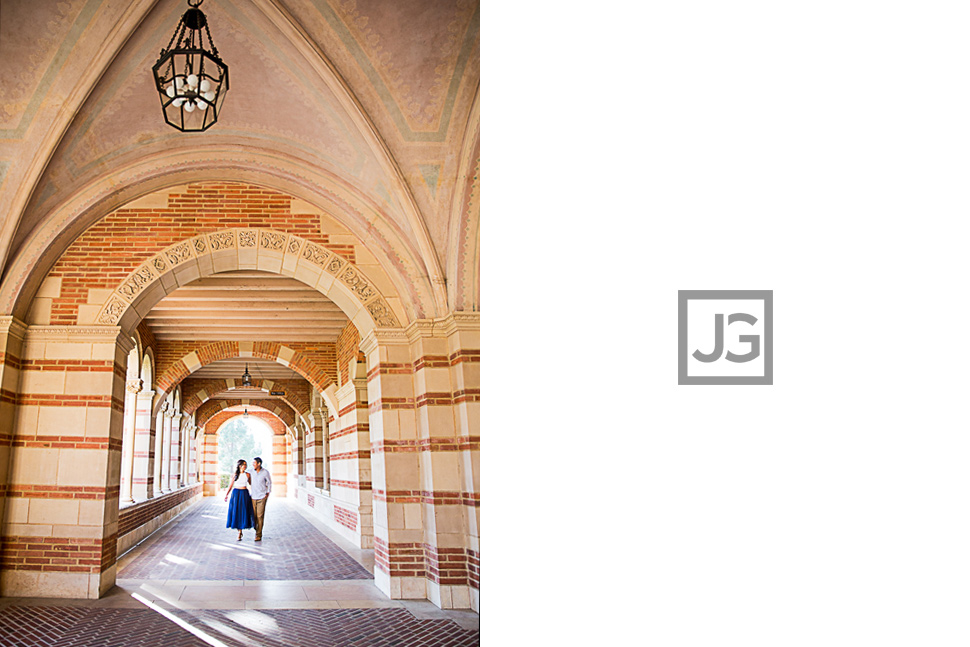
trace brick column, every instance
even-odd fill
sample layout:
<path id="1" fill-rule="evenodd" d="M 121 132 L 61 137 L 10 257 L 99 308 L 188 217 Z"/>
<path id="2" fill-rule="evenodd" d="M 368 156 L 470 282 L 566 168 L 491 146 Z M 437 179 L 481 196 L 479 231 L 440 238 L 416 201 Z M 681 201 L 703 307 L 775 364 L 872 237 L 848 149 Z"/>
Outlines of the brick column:
<path id="1" fill-rule="evenodd" d="M 126 381 L 126 390 L 124 406 L 125 413 L 123 435 L 123 446 L 121 480 L 121 503 L 133 503 L 134 438 L 137 412 L 137 396 L 142 388 L 142 379 L 134 379 Z"/>
<path id="2" fill-rule="evenodd" d="M 405 332 L 397 330 L 374 330 L 361 340 L 360 348 L 367 358 L 367 382 L 373 492 L 373 519 L 375 566 L 375 585 L 392 599 L 426 599 L 428 595 L 423 548 L 425 539 L 421 506 L 421 489 L 420 468 L 416 449 L 417 431 L 409 345 Z"/>
<path id="3" fill-rule="evenodd" d="M 11 455 L 13 451 L 13 440 L 16 432 L 15 423 L 17 412 L 17 401 L 20 387 L 24 338 L 27 330 L 26 325 L 11 316 L 0 317 L 0 529 L 5 527 L 7 507 L 16 499 L 8 499 L 7 493 L 10 482 Z M 0 578 L 0 596 L 5 595 L 2 578 Z M 0 555 L 2 555 L 4 539 L 0 535 Z"/>
<path id="4" fill-rule="evenodd" d="M 273 453 L 272 460 L 272 469 L 271 476 L 273 484 L 273 491 L 271 496 L 276 497 L 285 497 L 287 493 L 287 465 L 288 461 L 287 450 L 287 436 L 285 434 L 274 434 L 272 438 Z"/>
<path id="5" fill-rule="evenodd" d="M 348 381 L 335 392 L 338 415 L 337 431 L 330 436 L 329 458 L 330 472 L 330 491 L 333 502 L 334 521 L 339 525 L 336 529 L 363 548 L 373 548 L 373 501 L 370 452 L 369 423 L 367 409 L 366 379 Z"/>
<path id="6" fill-rule="evenodd" d="M 218 473 L 218 441 L 216 433 L 206 433 L 203 427 L 202 434 L 202 438 L 203 456 L 202 460 L 203 470 L 202 474 L 203 486 L 203 494 L 207 496 L 219 494 L 220 488 Z"/>
<path id="7" fill-rule="evenodd" d="M 442 608 L 479 608 L 478 579 L 479 549 L 479 326 L 477 313 L 456 313 L 439 320 L 413 322 L 403 334 L 392 331 L 376 331 L 360 343 L 368 358 L 372 461 L 375 499 L 375 537 L 387 532 L 386 548 L 375 538 L 376 579 L 379 585 L 388 573 L 392 598 L 397 594 L 395 576 L 401 576 L 401 597 L 416 597 L 421 587 L 414 579 L 421 575 L 428 599 Z"/>
<path id="8" fill-rule="evenodd" d="M 7 511 L 3 524 L 0 557 L 0 593 L 8 597 L 52 596 L 75 598 L 99 598 L 114 584 L 115 576 L 126 366 L 132 343 L 117 327 L 80 327 L 34 326 L 27 329 L 23 351 L 21 379 L 10 466 Z"/>
<path id="9" fill-rule="evenodd" d="M 153 497 L 155 484 L 154 477 L 155 456 L 154 443 L 155 432 L 153 428 L 152 406 L 155 393 L 151 390 L 141 390 L 136 397 L 136 412 L 133 445 L 133 499 L 138 500 L 145 500 Z"/>
<path id="10" fill-rule="evenodd" d="M 326 463 L 328 451 L 327 444 L 327 431 L 325 427 L 326 416 L 320 410 L 314 410 L 309 413 L 310 427 L 307 437 L 307 484 L 322 491 L 326 489 Z"/>

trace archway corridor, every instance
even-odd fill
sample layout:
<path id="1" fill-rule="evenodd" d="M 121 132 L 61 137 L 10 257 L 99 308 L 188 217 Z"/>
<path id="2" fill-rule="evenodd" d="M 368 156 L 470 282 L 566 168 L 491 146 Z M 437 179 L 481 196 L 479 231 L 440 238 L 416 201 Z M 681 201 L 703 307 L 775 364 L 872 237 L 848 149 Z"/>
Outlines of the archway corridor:
<path id="1" fill-rule="evenodd" d="M 119 558 L 116 585 L 100 600 L 57 600 L 30 598 L 0 598 L 0 644 L 23 646 L 69 645 L 191 647 L 208 645 L 234 647 L 406 645 L 477 646 L 479 615 L 472 611 L 442 610 L 427 600 L 391 600 L 373 585 L 374 551 L 359 549 L 290 500 L 281 498 L 270 501 L 262 542 L 254 543 L 252 531 L 245 531 L 243 541 L 237 543 L 235 531 L 225 528 L 227 504 L 219 496 L 202 498 L 165 526 Z"/>

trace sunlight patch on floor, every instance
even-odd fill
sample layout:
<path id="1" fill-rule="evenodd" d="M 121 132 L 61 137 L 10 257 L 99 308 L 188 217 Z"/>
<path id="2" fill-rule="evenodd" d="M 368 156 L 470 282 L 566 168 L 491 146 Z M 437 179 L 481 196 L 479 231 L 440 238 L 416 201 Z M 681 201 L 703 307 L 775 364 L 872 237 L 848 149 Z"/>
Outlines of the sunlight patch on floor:
<path id="1" fill-rule="evenodd" d="M 202 640 L 213 647 L 229 647 L 226 644 L 200 630 L 163 609 L 137 593 L 133 593 L 132 597 L 139 601 L 150 609 L 156 612 Z"/>

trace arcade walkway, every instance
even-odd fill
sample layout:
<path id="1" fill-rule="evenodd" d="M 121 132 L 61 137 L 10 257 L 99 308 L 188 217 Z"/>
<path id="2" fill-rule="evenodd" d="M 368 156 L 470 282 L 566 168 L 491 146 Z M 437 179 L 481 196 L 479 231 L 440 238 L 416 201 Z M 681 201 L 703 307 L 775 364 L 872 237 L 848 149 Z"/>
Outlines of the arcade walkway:
<path id="1" fill-rule="evenodd" d="M 287 499 L 270 499 L 262 543 L 255 544 L 252 531 L 245 531 L 243 542 L 236 541 L 236 531 L 225 529 L 226 505 L 220 497 L 207 497 L 120 559 L 117 586 L 102 600 L 0 599 L 0 644 L 19 647 L 94 645 L 101 647 L 197 646 L 231 647 L 332 646 L 479 645 L 478 615 L 468 611 L 442 611 L 429 602 L 389 600 L 372 584 L 373 552 L 357 550 L 314 519 L 305 516 Z"/>

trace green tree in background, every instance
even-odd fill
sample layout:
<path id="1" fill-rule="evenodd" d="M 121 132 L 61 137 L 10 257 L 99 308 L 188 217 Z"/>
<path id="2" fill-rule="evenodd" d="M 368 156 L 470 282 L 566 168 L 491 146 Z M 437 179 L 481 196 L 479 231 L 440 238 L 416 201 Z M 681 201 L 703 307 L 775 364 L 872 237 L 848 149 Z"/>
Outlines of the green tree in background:
<path id="1" fill-rule="evenodd" d="M 225 424 L 220 431 L 218 442 L 218 461 L 220 473 L 231 476 L 235 471 L 236 462 L 241 459 L 246 460 L 248 467 L 252 468 L 252 458 L 262 454 L 262 445 L 254 437 L 246 422 L 240 417 L 236 417 Z"/>

